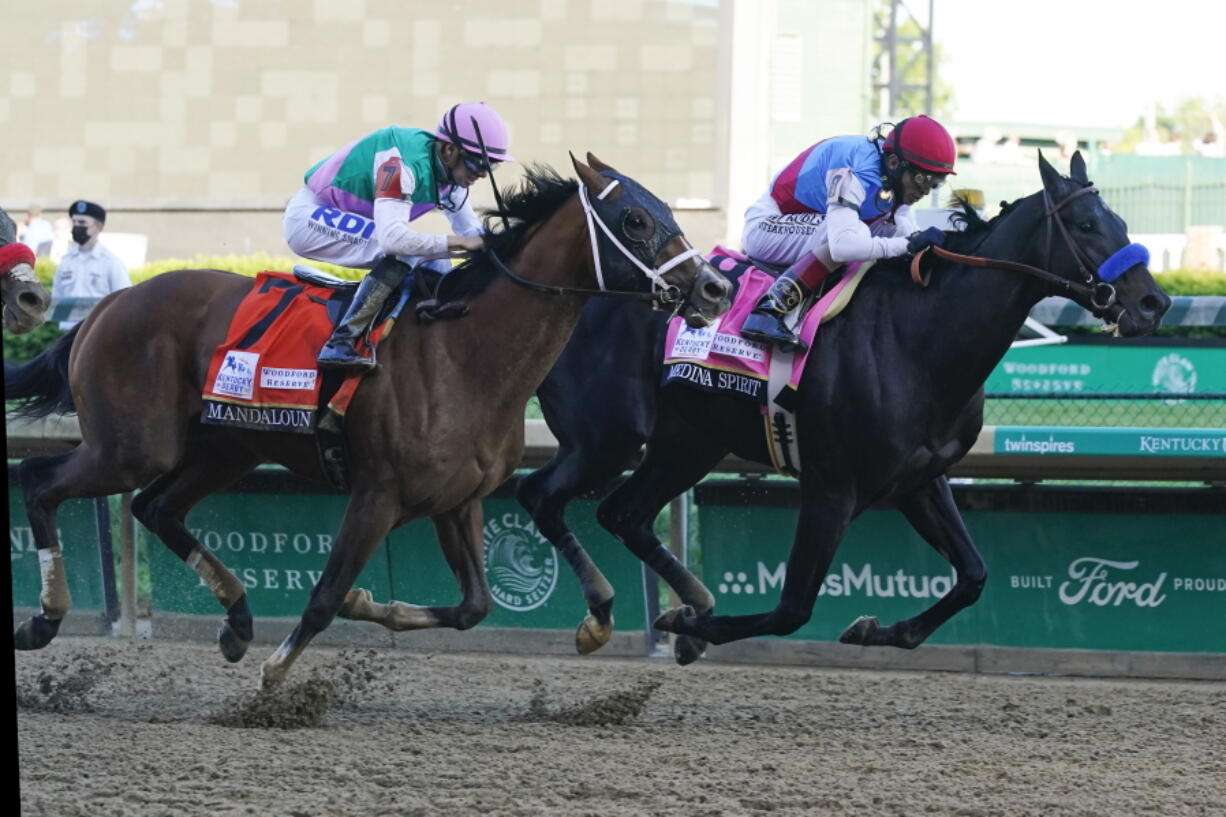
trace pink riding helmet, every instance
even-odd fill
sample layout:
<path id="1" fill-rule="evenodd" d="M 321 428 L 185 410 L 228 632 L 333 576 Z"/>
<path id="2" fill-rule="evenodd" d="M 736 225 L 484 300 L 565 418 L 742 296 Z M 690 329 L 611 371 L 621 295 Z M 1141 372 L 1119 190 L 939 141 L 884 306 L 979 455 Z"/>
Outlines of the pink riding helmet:
<path id="1" fill-rule="evenodd" d="M 481 148 L 474 125 L 475 121 L 491 161 L 495 162 L 514 161 L 514 157 L 509 154 L 509 133 L 506 124 L 496 111 L 484 102 L 458 104 L 449 109 L 443 116 L 434 134 L 440 139 L 452 143 L 468 152 L 480 155 Z"/>

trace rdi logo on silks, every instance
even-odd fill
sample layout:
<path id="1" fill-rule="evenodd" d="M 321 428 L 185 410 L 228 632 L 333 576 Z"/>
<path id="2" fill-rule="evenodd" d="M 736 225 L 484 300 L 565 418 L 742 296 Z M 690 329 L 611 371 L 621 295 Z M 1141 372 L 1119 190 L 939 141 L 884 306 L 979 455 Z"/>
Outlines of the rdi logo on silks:
<path id="1" fill-rule="evenodd" d="M 531 521 L 522 521 L 517 513 L 507 513 L 486 522 L 483 534 L 487 577 L 493 599 L 502 607 L 519 612 L 531 610 L 543 605 L 553 593 L 558 577 L 559 567 L 553 546 L 539 532 Z"/>
<path id="2" fill-rule="evenodd" d="M 232 350 L 227 352 L 219 370 L 213 390 L 215 393 L 248 399 L 253 396 L 255 373 L 259 358 L 259 354 Z"/>

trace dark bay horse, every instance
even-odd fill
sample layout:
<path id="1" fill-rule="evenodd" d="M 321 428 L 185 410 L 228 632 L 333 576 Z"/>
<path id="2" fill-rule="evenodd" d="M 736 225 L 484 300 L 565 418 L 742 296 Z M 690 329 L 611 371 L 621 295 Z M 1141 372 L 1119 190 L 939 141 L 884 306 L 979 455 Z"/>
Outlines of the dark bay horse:
<path id="1" fill-rule="evenodd" d="M 32 263 L 33 253 L 28 253 L 16 245 L 16 225 L 4 210 L 0 208 L 0 304 L 4 329 L 14 335 L 29 333 L 43 324 L 50 304 L 50 295 L 35 276 Z"/>
<path id="2" fill-rule="evenodd" d="M 943 259 L 934 266 L 927 289 L 909 281 L 906 258 L 879 262 L 870 270 L 845 312 L 820 329 L 801 381 L 796 413 L 802 466 L 799 516 L 779 606 L 760 615 L 714 616 L 714 597 L 654 536 L 653 521 L 665 504 L 704 477 L 728 452 L 770 466 L 760 409 L 748 401 L 672 386 L 660 390 L 664 319 L 609 303 L 589 304 L 568 348 L 538 390 L 543 412 L 560 445 L 553 460 L 519 482 L 517 497 L 579 576 L 592 618 L 605 625 L 611 620 L 612 593 L 564 520 L 565 505 L 576 496 L 602 494 L 647 445 L 642 465 L 598 507 L 598 521 L 671 585 L 684 604 L 661 615 L 654 626 L 683 636 L 674 643 L 679 663 L 698 659 L 707 645 L 761 635 L 792 633 L 808 620 L 825 575 L 848 523 L 875 502 L 891 498 L 917 532 L 956 568 L 957 580 L 946 596 L 916 616 L 884 627 L 873 617 L 859 618 L 840 637 L 847 643 L 915 648 L 951 616 L 979 598 L 987 570 L 956 509 L 945 474 L 969 449 L 982 429 L 983 384 L 1015 338 L 1032 306 L 1056 288 L 1116 326 L 1115 334 L 1129 337 L 1154 331 L 1171 303 L 1142 263 L 1131 263 L 1112 287 L 1096 271 L 1128 243 L 1125 223 L 1105 205 L 1087 179 L 1084 161 L 1076 154 L 1064 179 L 1040 156 L 1043 191 L 1009 205 L 989 223 L 965 208 L 966 230 L 949 234 L 946 247 L 961 253 L 1032 265 L 1057 277 L 1049 280 L 1001 268 L 978 268 Z M 618 346 L 596 347 L 592 339 L 611 332 L 628 339 Z M 581 624 L 578 645 L 582 653 L 599 647 Z"/>
<path id="3" fill-rule="evenodd" d="M 728 307 L 729 284 L 688 244 L 666 205 L 637 183 L 588 155 L 588 164 L 573 160 L 581 181 L 564 180 L 547 168 L 534 167 L 497 213 L 511 220 L 504 230 L 487 233 L 487 246 L 507 260 L 503 265 L 491 254 L 471 260 L 466 276 L 483 276 L 486 285 L 463 320 L 422 325 L 402 319 L 379 348 L 380 368 L 362 383 L 346 416 L 346 432 L 351 488 L 348 506 L 323 572 L 297 626 L 261 668 L 263 686 L 276 684 L 313 637 L 339 615 L 402 630 L 436 627 L 471 628 L 486 616 L 492 603 L 483 564 L 481 499 L 502 483 L 522 458 L 524 407 L 566 343 L 594 286 L 675 306 L 693 326 L 705 325 Z M 184 519 L 193 505 L 264 462 L 277 462 L 306 477 L 322 478 L 314 441 L 307 435 L 245 431 L 200 424 L 201 394 L 210 359 L 252 279 L 214 270 L 183 270 L 164 274 L 105 298 L 74 333 L 5 380 L 11 396 L 28 397 L 27 414 L 76 408 L 83 442 L 69 454 L 25 459 L 18 471 L 44 570 L 40 613 L 21 624 L 14 637 L 19 648 L 39 648 L 52 640 L 70 603 L 55 525 L 56 508 L 66 499 L 141 489 L 133 504 L 133 513 L 202 577 L 227 612 L 218 640 L 229 661 L 241 659 L 252 637 L 252 621 L 242 583 L 188 532 Z M 423 607 L 396 601 L 376 605 L 366 591 L 350 590 L 360 570 L 391 529 L 422 517 L 432 518 L 442 550 L 462 589 L 462 601 L 453 607 Z M 67 382 L 60 374 L 67 359 Z"/>

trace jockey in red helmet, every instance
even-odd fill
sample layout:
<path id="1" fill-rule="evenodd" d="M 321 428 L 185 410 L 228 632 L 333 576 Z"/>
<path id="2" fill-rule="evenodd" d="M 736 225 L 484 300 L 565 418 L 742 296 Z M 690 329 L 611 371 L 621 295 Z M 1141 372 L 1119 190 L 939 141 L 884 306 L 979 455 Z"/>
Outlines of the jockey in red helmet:
<path id="1" fill-rule="evenodd" d="M 774 178 L 768 191 L 747 210 L 743 239 L 744 250 L 752 259 L 787 267 L 743 323 L 742 336 L 755 341 L 775 344 L 787 352 L 802 349 L 803 345 L 785 321 L 829 273 L 847 263 L 901 255 L 944 242 L 944 233 L 935 227 L 919 232 L 909 208 L 939 186 L 954 172 L 956 145 L 944 126 L 923 115 L 904 119 L 884 136 L 880 125 L 871 138 L 853 135 L 828 138 L 804 150 Z"/>
<path id="2" fill-rule="evenodd" d="M 438 256 L 450 250 L 478 250 L 483 247 L 482 226 L 468 201 L 467 189 L 505 161 L 510 161 L 508 128 L 497 112 L 483 102 L 457 104 L 445 112 L 435 130 L 390 126 L 360 137 L 311 167 L 305 174 L 306 185 L 288 205 L 282 226 L 289 248 L 306 258 L 373 270 L 360 284 L 351 304 L 316 361 L 322 367 L 366 369 L 374 363 L 357 352 L 353 345 L 414 264 L 423 263 L 443 273 L 450 268 L 450 260 L 423 260 L 422 256 Z M 424 234 L 411 228 L 411 221 L 433 210 L 442 210 L 450 222 L 451 235 Z"/>

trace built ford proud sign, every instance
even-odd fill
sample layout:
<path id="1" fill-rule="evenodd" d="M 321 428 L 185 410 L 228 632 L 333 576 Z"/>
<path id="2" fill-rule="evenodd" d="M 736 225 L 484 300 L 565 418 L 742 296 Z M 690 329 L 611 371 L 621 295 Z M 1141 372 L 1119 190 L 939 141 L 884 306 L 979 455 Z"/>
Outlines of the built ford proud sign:
<path id="1" fill-rule="evenodd" d="M 1113 491 L 1002 486 L 983 488 L 957 486 L 956 493 L 968 528 L 988 567 L 988 581 L 978 602 L 944 624 L 926 643 L 942 645 L 997 645 L 1001 647 L 1226 654 L 1226 498 L 1219 489 Z M 951 588 L 954 578 L 950 566 L 892 509 L 871 509 L 853 521 L 823 582 L 811 619 L 789 639 L 834 642 L 847 624 L 861 615 L 874 615 L 885 625 L 918 614 Z M 796 520 L 794 483 L 713 481 L 697 487 L 704 581 L 715 595 L 718 614 L 736 615 L 766 612 L 778 604 Z"/>

